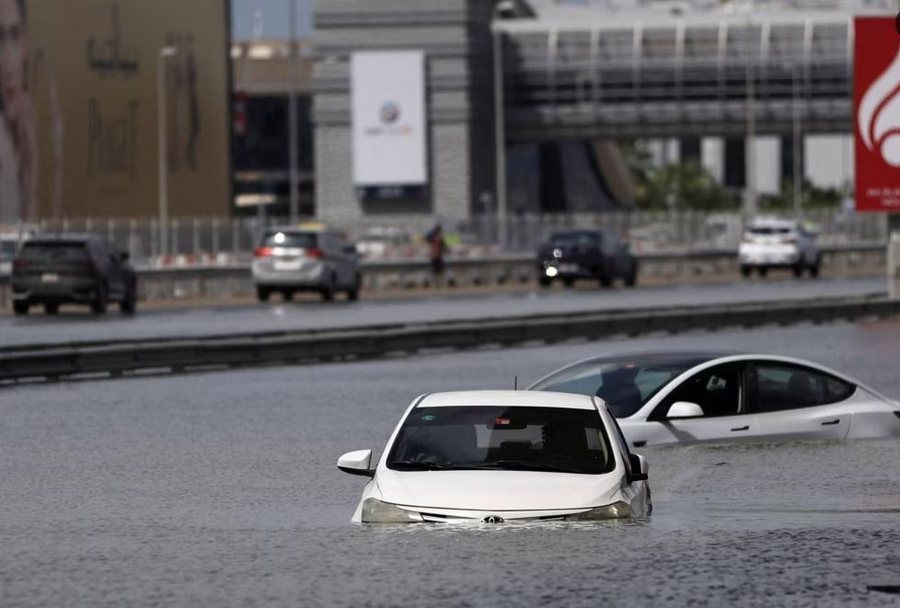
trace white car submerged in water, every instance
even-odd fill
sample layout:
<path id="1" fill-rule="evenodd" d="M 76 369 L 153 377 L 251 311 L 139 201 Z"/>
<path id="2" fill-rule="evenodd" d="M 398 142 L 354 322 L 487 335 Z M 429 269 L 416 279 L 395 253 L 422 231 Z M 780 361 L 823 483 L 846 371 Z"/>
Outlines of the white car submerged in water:
<path id="1" fill-rule="evenodd" d="M 364 523 L 401 523 L 469 521 L 492 523 L 519 520 L 602 520 L 648 515 L 652 510 L 645 458 L 630 452 L 614 418 L 600 400 L 591 396 L 520 391 L 471 391 L 425 395 L 412 402 L 389 440 L 377 464 L 373 466 L 371 449 L 347 453 L 338 460 L 338 468 L 344 472 L 370 477 L 352 520 Z"/>
<path id="2" fill-rule="evenodd" d="M 601 396 L 618 421 L 631 446 L 749 441 L 769 441 L 900 437 L 900 403 L 845 375 L 814 363 L 794 358 L 750 354 L 694 353 L 633 353 L 592 358 L 563 367 L 532 384 L 529 389 Z"/>

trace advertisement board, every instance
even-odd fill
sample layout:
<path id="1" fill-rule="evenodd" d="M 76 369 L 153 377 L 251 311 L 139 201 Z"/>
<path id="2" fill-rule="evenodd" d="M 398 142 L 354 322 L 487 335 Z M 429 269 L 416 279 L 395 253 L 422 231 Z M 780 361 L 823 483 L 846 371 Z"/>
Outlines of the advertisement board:
<path id="1" fill-rule="evenodd" d="M 229 106 L 228 6 L 226 0 L 77 0 L 0 0 L 0 215 L 0 224 L 72 217 L 155 217 L 159 203 L 159 143 L 164 140 L 169 216 L 227 215 L 231 206 Z"/>
<path id="2" fill-rule="evenodd" d="M 424 54 L 419 51 L 360 52 L 352 54 L 351 65 L 353 156 L 354 185 L 359 199 L 390 199 L 413 198 L 421 194 L 428 182 L 424 68 Z"/>
<path id="3" fill-rule="evenodd" d="M 860 211 L 900 212 L 900 38 L 893 17 L 859 17 L 855 19 L 854 101 L 855 133 L 856 207 Z"/>

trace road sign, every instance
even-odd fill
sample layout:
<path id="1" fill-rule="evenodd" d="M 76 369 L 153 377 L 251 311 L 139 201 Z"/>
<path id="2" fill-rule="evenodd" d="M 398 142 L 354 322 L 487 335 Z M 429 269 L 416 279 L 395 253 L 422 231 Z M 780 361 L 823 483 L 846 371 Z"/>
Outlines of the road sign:
<path id="1" fill-rule="evenodd" d="M 900 40 L 893 17 L 857 17 L 855 21 L 854 103 L 856 179 L 856 208 L 860 211 L 876 211 L 900 213 Z"/>

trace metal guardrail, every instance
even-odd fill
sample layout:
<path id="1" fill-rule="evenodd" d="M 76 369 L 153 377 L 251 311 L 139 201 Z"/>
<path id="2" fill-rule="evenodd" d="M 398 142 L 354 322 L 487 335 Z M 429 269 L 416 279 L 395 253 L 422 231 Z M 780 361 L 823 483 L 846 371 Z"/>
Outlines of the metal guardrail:
<path id="1" fill-rule="evenodd" d="M 114 377 L 137 372 L 181 372 L 264 364 L 285 364 L 353 360 L 424 351 L 473 348 L 489 345 L 507 346 L 538 342 L 548 343 L 574 339 L 598 339 L 616 335 L 639 335 L 662 331 L 715 330 L 732 327 L 894 316 L 900 314 L 900 300 L 861 297 L 707 306 L 672 307 L 655 310 L 628 310 L 536 315 L 459 321 L 385 325 L 335 330 L 257 333 L 182 339 L 175 338 L 138 341 L 102 342 L 0 349 L 0 383 L 39 379 L 48 380 L 101 376 Z"/>

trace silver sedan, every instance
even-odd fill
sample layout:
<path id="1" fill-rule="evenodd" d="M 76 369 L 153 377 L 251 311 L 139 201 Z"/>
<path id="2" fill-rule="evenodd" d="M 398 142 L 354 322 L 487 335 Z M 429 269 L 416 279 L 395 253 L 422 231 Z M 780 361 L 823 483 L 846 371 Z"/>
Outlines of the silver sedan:
<path id="1" fill-rule="evenodd" d="M 841 373 L 811 362 L 793 358 L 758 354 L 694 353 L 631 353 L 589 359 L 563 367 L 532 384 L 528 389 L 596 395 L 605 400 L 632 446 L 641 447 L 648 445 L 768 441 L 900 437 L 900 403 Z"/>

